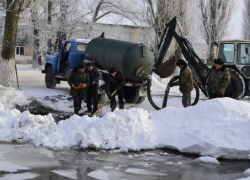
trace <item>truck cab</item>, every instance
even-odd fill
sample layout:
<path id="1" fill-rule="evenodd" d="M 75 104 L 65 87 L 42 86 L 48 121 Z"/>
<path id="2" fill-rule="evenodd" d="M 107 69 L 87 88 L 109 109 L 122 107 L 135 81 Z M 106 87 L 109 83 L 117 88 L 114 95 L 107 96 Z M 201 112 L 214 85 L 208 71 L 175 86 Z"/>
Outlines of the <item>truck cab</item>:
<path id="1" fill-rule="evenodd" d="M 75 67 L 82 62 L 83 62 L 85 55 L 85 51 L 87 44 L 91 41 L 87 39 L 69 39 L 61 44 L 61 47 L 58 53 L 56 53 L 53 55 L 46 55 L 46 60 L 44 70 L 42 70 L 42 73 L 45 73 L 45 83 L 47 88 L 55 88 L 56 84 L 61 82 L 59 81 L 63 80 L 66 81 L 66 72 Z"/>

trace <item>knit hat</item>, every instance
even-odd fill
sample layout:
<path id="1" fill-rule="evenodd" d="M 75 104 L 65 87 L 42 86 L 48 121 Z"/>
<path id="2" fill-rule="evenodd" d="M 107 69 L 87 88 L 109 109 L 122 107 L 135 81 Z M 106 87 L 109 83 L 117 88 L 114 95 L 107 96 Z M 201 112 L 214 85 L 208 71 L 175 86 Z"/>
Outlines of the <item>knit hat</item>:
<path id="1" fill-rule="evenodd" d="M 224 61 L 220 58 L 216 59 L 214 59 L 214 64 L 216 64 L 223 65 L 224 63 Z"/>
<path id="2" fill-rule="evenodd" d="M 116 71 L 115 67 L 111 67 L 109 71 L 109 73 L 115 73 Z"/>
<path id="3" fill-rule="evenodd" d="M 176 65 L 179 66 L 183 65 L 187 65 L 186 61 L 182 59 L 178 59 L 180 60 L 177 60 Z"/>
<path id="4" fill-rule="evenodd" d="M 78 65 L 78 69 L 84 69 L 85 68 L 85 64 L 83 63 L 82 63 Z"/>
<path id="5" fill-rule="evenodd" d="M 87 63 L 87 67 L 93 66 L 92 62 L 88 62 L 90 63 Z"/>

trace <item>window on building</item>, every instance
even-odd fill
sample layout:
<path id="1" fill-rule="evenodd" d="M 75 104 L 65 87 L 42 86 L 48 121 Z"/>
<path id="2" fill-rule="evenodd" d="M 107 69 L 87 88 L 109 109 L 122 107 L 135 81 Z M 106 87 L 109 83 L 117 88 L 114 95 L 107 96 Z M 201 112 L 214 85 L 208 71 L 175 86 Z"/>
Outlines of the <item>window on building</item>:
<path id="1" fill-rule="evenodd" d="M 16 55 L 24 55 L 24 47 L 20 46 L 17 46 L 16 49 Z"/>
<path id="2" fill-rule="evenodd" d="M 125 41 L 131 42 L 131 34 L 129 33 L 122 33 L 121 35 L 121 39 Z"/>
<path id="3" fill-rule="evenodd" d="M 138 37 L 138 42 L 143 43 L 145 42 L 145 35 L 143 34 L 139 34 Z"/>

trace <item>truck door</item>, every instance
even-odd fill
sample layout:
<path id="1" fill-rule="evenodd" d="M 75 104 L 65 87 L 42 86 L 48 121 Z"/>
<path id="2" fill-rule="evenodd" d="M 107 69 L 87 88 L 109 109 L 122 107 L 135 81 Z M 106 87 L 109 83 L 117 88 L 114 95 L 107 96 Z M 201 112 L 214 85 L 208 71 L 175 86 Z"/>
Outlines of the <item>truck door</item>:
<path id="1" fill-rule="evenodd" d="M 64 71 L 67 67 L 68 63 L 68 57 L 70 52 L 71 46 L 71 42 L 66 42 L 64 46 L 65 47 L 61 47 L 60 56 L 58 58 L 58 64 L 57 68 L 58 72 L 66 72 Z"/>

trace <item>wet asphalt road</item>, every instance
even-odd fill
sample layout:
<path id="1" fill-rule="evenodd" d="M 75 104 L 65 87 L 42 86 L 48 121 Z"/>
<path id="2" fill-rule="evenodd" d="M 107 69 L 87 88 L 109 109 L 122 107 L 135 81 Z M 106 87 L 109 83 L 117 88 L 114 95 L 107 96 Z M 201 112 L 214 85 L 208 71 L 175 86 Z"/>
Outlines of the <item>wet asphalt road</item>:
<path id="1" fill-rule="evenodd" d="M 244 178 L 243 172 L 250 167 L 250 161 L 219 160 L 220 164 L 219 165 L 211 164 L 205 164 L 194 161 L 198 157 L 178 153 L 178 152 L 160 149 L 136 152 L 122 153 L 114 153 L 114 151 L 106 151 L 84 150 L 74 149 L 53 151 L 43 148 L 35 148 L 30 145 L 0 144 L 0 151 L 1 155 L 0 164 L 7 163 L 6 162 L 17 165 L 30 168 L 30 170 L 22 170 L 11 174 L 28 172 L 38 174 L 39 176 L 32 179 L 37 180 L 68 180 L 72 179 L 87 180 L 103 179 L 104 180 L 169 180 L 234 180 Z M 67 177 L 67 173 L 61 174 L 55 173 L 55 171 L 75 172 L 75 178 L 72 176 Z M 2 172 L 0 174 L 0 179 L 8 180 L 8 178 L 3 178 L 10 173 Z"/>

